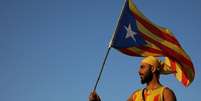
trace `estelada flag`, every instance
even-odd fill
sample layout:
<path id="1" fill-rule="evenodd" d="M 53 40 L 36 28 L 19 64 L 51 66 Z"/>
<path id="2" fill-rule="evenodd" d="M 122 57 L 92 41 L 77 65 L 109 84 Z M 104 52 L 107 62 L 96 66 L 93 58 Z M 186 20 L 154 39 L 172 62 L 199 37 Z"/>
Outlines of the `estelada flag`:
<path id="1" fill-rule="evenodd" d="M 190 58 L 182 48 L 178 41 L 177 40 L 170 31 L 169 29 L 161 27 L 153 23 L 142 14 L 136 7 L 132 2 L 132 0 L 126 0 L 125 4 L 120 17 L 119 20 L 117 27 L 112 40 L 111 46 L 116 49 L 125 54 L 132 56 L 165 56 L 165 63 L 169 69 L 170 70 L 175 72 L 176 77 L 184 86 L 188 86 L 193 81 L 195 74 L 194 68 L 192 62 Z"/>

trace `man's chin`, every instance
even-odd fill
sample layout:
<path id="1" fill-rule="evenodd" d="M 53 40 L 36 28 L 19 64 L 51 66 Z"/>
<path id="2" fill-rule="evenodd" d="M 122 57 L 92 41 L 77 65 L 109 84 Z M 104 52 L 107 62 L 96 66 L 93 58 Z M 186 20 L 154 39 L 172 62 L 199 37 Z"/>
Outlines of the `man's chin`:
<path id="1" fill-rule="evenodd" d="M 141 84 L 145 84 L 146 82 L 143 80 L 141 80 Z"/>

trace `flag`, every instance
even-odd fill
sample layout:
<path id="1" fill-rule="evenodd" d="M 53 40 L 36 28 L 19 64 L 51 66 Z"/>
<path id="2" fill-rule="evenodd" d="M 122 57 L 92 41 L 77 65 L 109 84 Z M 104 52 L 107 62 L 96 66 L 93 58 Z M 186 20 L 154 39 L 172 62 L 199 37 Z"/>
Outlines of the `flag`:
<path id="1" fill-rule="evenodd" d="M 161 27 L 153 23 L 142 14 L 136 7 L 133 3 L 132 0 L 126 0 L 125 4 L 120 17 L 119 20 L 117 27 L 112 40 L 111 46 L 116 49 L 125 54 L 132 56 L 138 56 L 142 57 L 147 56 L 162 56 L 166 57 L 164 62 L 171 70 L 176 72 L 175 75 L 178 80 L 185 86 L 189 86 L 193 80 L 195 75 L 194 67 L 190 58 L 187 54 L 183 49 L 177 40 L 169 29 Z"/>

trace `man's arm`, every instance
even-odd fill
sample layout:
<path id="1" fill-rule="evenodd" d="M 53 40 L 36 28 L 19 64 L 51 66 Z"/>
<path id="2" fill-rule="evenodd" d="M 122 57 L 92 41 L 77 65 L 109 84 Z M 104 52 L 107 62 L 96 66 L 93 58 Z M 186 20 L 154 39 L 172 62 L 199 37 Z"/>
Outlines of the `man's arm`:
<path id="1" fill-rule="evenodd" d="M 176 97 L 174 93 L 171 89 L 167 88 L 165 88 L 163 93 L 163 97 L 164 101 L 177 101 L 176 98 Z"/>

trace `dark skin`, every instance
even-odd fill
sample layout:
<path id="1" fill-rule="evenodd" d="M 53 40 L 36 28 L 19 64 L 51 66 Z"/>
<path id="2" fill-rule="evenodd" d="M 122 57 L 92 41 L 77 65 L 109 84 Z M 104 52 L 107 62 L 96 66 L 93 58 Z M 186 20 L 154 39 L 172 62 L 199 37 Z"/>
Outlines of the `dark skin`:
<path id="1" fill-rule="evenodd" d="M 139 73 L 141 80 L 142 85 L 144 83 L 146 83 L 146 88 L 149 89 L 154 89 L 159 86 L 161 86 L 160 82 L 159 81 L 159 73 L 157 71 L 156 67 L 153 66 L 145 63 L 141 63 L 141 65 L 139 69 Z M 176 97 L 173 91 L 170 89 L 166 87 L 164 90 L 163 95 L 163 101 L 176 101 Z M 92 92 L 89 97 L 89 101 L 101 101 L 101 99 L 100 98 L 96 92 Z M 147 77 L 146 77 L 150 72 L 152 77 L 153 78 L 149 78 L 147 80 Z M 127 101 L 132 101 L 132 96 L 130 96 Z M 150 77 L 150 75 L 148 76 Z"/>

